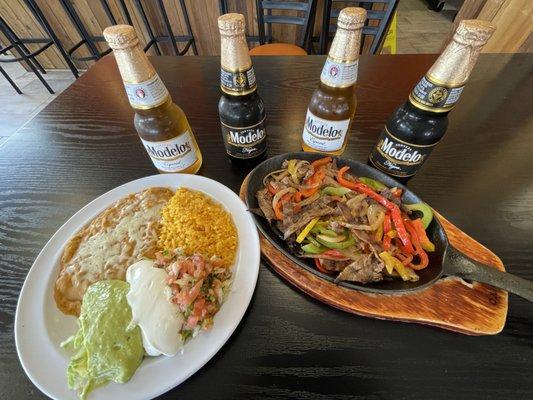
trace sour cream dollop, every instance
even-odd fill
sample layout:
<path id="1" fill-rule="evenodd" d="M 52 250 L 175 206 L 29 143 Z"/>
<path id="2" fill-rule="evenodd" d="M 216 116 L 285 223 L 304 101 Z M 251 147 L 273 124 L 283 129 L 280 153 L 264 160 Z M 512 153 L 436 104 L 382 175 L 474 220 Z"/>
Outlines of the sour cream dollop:
<path id="1" fill-rule="evenodd" d="M 143 260 L 130 266 L 127 271 L 126 280 L 131 285 L 126 297 L 132 311 L 132 324 L 139 325 L 142 333 L 143 345 L 147 354 L 151 356 L 157 356 L 161 354 L 168 356 L 173 356 L 183 347 L 183 341 L 179 333 L 184 321 L 177 305 L 171 302 L 171 290 L 167 284 L 167 272 L 163 269 L 154 267 L 153 261 Z"/>

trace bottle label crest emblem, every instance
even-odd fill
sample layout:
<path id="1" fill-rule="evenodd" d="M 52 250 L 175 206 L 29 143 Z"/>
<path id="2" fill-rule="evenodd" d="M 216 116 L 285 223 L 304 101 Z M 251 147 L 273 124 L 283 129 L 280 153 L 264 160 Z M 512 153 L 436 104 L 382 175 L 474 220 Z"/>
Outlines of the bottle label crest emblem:
<path id="1" fill-rule="evenodd" d="M 328 57 L 323 67 L 320 79 L 325 84 L 331 87 L 346 87 L 354 85 L 357 81 L 358 67 L 358 60 L 350 62 L 338 62 L 329 57 Z"/>
<path id="2" fill-rule="evenodd" d="M 266 150 L 266 139 L 265 118 L 254 125 L 246 127 L 236 127 L 227 125 L 221 121 L 221 127 L 227 152 L 230 156 L 241 159 L 249 159 L 257 157 L 264 153 Z"/>
<path id="3" fill-rule="evenodd" d="M 410 102 L 416 107 L 435 112 L 446 112 L 451 110 L 458 101 L 461 94 L 464 88 L 464 85 L 455 87 L 446 85 L 442 85 L 435 82 L 429 77 L 425 75 L 412 91 L 409 97 Z"/>
<path id="4" fill-rule="evenodd" d="M 221 89 L 225 92 L 231 95 L 243 95 L 248 94 L 257 89 L 255 73 L 253 67 L 251 67 L 244 71 L 229 71 L 221 68 Z"/>
<path id="5" fill-rule="evenodd" d="M 430 145 L 417 145 L 405 142 L 397 138 L 385 127 L 381 134 L 377 144 L 370 154 L 369 158 L 372 164 L 380 170 L 392 176 L 401 177 L 406 177 L 413 176 L 424 162 L 438 142 Z"/>
<path id="6" fill-rule="evenodd" d="M 328 120 L 318 117 L 308 110 L 304 126 L 303 135 L 302 137 L 305 144 L 310 147 L 319 151 L 327 152 L 336 151 L 342 148 L 346 135 L 347 135 L 350 123 L 350 119 L 347 119 L 338 121 Z"/>
<path id="7" fill-rule="evenodd" d="M 169 96 L 169 92 L 157 74 L 156 74 L 149 79 L 143 82 L 135 83 L 124 82 L 125 89 L 130 103 L 134 108 L 148 109 L 162 104 Z"/>
<path id="8" fill-rule="evenodd" d="M 141 138 L 141 140 L 153 163 L 156 168 L 165 172 L 179 172 L 193 165 L 198 159 L 192 140 L 191 133 L 188 131 L 175 138 L 166 141 L 156 142 L 148 141 Z"/>

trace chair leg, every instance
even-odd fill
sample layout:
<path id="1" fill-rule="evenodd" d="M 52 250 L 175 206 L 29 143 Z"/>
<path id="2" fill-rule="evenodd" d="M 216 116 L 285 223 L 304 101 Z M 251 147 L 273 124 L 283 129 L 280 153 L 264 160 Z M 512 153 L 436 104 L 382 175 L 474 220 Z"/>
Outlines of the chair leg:
<path id="1" fill-rule="evenodd" d="M 40 23 L 48 34 L 68 66 L 72 73 L 75 78 L 79 78 L 79 72 L 77 68 L 73 63 L 70 57 L 62 45 L 57 36 L 51 27 L 41 10 L 33 0 L 26 0 L 27 4 L 36 16 Z"/>
<path id="2" fill-rule="evenodd" d="M 22 92 L 16 84 L 10 77 L 4 69 L 0 66 L 0 75 L 1 73 L 15 90 L 18 94 L 22 94 Z"/>
<path id="3" fill-rule="evenodd" d="M 172 48 L 175 56 L 179 55 L 178 54 L 177 43 L 168 18 L 163 2 L 163 0 L 158 0 L 158 2 L 159 10 L 163 18 L 163 21 L 165 25 L 167 32 L 172 44 Z"/>
<path id="4" fill-rule="evenodd" d="M 329 38 L 329 29 L 331 10 L 332 4 L 331 0 L 325 0 L 323 10 L 323 17 L 319 49 L 320 54 L 327 54 L 327 49 Z"/>
<path id="5" fill-rule="evenodd" d="M 119 0 L 121 9 L 125 17 L 126 21 L 126 23 L 132 26 L 133 26 L 133 24 L 131 16 L 127 7 L 125 3 L 125 0 Z"/>
<path id="6" fill-rule="evenodd" d="M 31 52 L 28 48 L 16 34 L 11 28 L 8 24 L 4 24 L 5 30 L 11 35 L 13 42 L 18 42 L 20 47 L 26 54 L 26 55 L 31 54 Z M 37 68 L 42 72 L 40 73 L 46 74 L 46 72 L 42 66 L 36 58 L 31 59 L 33 60 L 29 60 L 34 63 Z"/>
<path id="7" fill-rule="evenodd" d="M 93 42 L 89 34 L 85 28 L 78 14 L 70 0 L 61 0 L 62 5 L 65 11 L 66 11 L 77 30 L 92 54 L 92 55 L 97 61 L 100 57 L 100 53 Z"/>
<path id="8" fill-rule="evenodd" d="M 19 47 L 18 43 L 14 43 L 14 47 L 26 63 L 41 82 L 49 92 L 50 94 L 54 94 L 53 90 L 46 81 L 41 74 L 37 68 L 31 63 L 23 50 Z"/>
<path id="9" fill-rule="evenodd" d="M 135 4 L 140 14 L 150 39 L 150 41 L 153 41 L 156 53 L 156 55 L 161 56 L 162 54 L 159 47 L 157 40 L 154 35 L 153 31 L 149 23 L 148 19 L 141 2 L 140 0 L 135 0 Z M 146 51 L 149 49 L 147 48 L 144 50 Z"/>
<path id="10" fill-rule="evenodd" d="M 184 0 L 180 0 L 181 9 L 183 13 L 187 30 L 187 33 L 192 39 L 191 45 L 193 49 L 193 53 L 194 55 L 198 55 L 198 51 L 196 45 L 195 39 L 192 30 L 188 13 L 185 2 Z"/>

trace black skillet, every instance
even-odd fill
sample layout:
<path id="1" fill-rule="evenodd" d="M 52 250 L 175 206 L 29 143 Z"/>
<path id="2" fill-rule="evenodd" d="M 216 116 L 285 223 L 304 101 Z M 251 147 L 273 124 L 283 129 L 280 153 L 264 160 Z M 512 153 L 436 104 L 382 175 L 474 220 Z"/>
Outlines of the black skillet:
<path id="1" fill-rule="evenodd" d="M 470 258 L 455 248 L 450 244 L 443 228 L 438 219 L 434 218 L 427 230 L 428 236 L 435 245 L 435 252 L 429 254 L 430 262 L 428 267 L 416 273 L 421 277 L 417 282 L 405 282 L 401 280 L 390 280 L 367 284 L 361 284 L 349 282 L 338 282 L 339 285 L 347 288 L 369 292 L 388 294 L 417 290 L 429 286 L 444 276 L 454 276 L 491 285 L 520 296 L 533 302 L 533 282 L 521 278 L 485 265 Z M 284 160 L 293 159 L 303 159 L 311 161 L 325 156 L 315 153 L 294 152 L 281 155 L 265 160 L 250 173 L 245 198 L 246 203 L 249 209 L 257 209 L 258 205 L 255 193 L 263 187 L 263 178 L 271 172 L 280 169 Z M 255 222 L 259 229 L 272 244 L 298 265 L 325 280 L 334 282 L 334 278 L 318 271 L 308 259 L 300 258 L 293 254 L 277 230 L 272 228 L 266 219 L 254 214 Z M 346 165 L 350 166 L 350 173 L 355 176 L 365 176 L 379 181 L 390 187 L 398 187 L 403 189 L 402 201 L 406 204 L 423 202 L 419 197 L 397 181 L 371 167 L 355 161 L 337 158 L 337 165 L 342 166 Z"/>

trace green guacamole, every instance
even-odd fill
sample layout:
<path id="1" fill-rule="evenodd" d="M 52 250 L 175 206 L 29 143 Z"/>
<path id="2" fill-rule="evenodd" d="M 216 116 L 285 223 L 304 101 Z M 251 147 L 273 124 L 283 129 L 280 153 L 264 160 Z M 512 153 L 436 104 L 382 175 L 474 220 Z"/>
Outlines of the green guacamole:
<path id="1" fill-rule="evenodd" d="M 130 285 L 125 281 L 114 280 L 96 282 L 88 288 L 83 298 L 80 316 L 78 321 L 79 331 L 61 345 L 75 352 L 71 358 L 67 371 L 68 387 L 77 390 L 81 399 L 85 398 L 90 391 L 111 381 L 125 383 L 130 379 L 142 361 L 143 355 L 143 349 L 141 333 L 139 327 L 129 328 L 132 317 L 132 313 L 126 298 Z"/>

